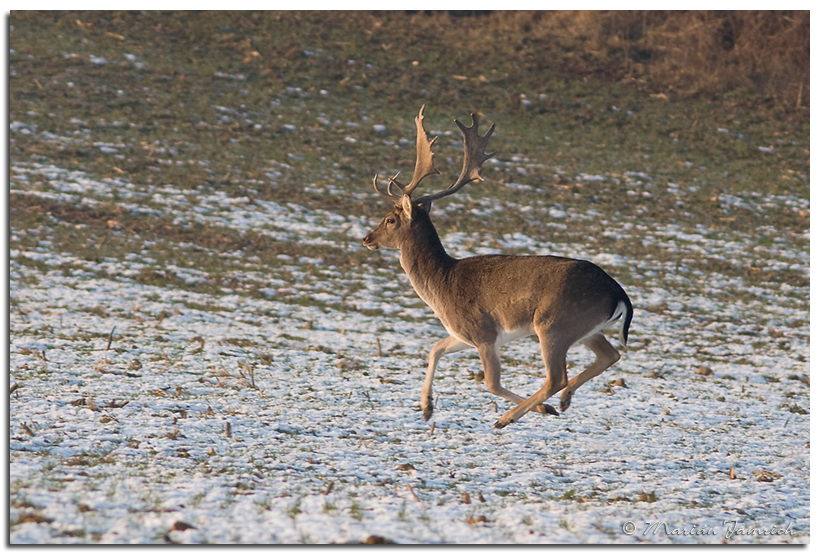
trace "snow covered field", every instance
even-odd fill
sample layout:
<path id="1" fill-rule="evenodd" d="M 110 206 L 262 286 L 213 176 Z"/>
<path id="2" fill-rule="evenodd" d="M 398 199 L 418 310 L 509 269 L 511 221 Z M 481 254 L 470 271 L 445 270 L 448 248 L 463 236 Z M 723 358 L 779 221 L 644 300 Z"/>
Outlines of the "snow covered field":
<path id="1" fill-rule="evenodd" d="M 39 223 L 27 229 L 11 221 L 10 272 L 10 518 L 12 543 L 144 543 L 148 542 L 333 543 L 374 541 L 476 543 L 772 543 L 809 541 L 809 379 L 808 238 L 763 225 L 755 235 L 613 217 L 602 234 L 635 245 L 635 257 L 613 255 L 594 240 L 550 243 L 522 232 L 498 234 L 491 220 L 521 211 L 551 233 L 601 217 L 584 209 L 541 201 L 519 205 L 512 200 L 469 203 L 468 193 L 441 202 L 432 215 L 471 208 L 488 229 L 478 232 L 440 231 L 446 247 L 456 256 L 495 252 L 567 255 L 595 260 L 626 286 L 636 308 L 628 351 L 614 367 L 579 390 L 570 409 L 559 417 L 530 414 L 502 431 L 490 426 L 509 405 L 485 391 L 475 353 L 445 356 L 436 377 L 434 426 L 423 422 L 418 403 L 428 349 L 446 333 L 401 275 L 396 252 L 367 253 L 380 263 L 345 263 L 354 254 L 362 260 L 360 241 L 384 213 L 363 217 L 322 209 L 204 191 L 137 185 L 123 179 L 95 179 L 64 167 L 26 162 L 11 164 L 11 193 Z M 172 258 L 156 260 L 156 239 L 147 240 L 125 220 L 144 216 L 172 222 L 173 226 L 258 241 L 233 251 L 195 236 L 176 241 Z M 504 384 L 527 396 L 541 385 L 543 369 L 536 341 L 527 338 L 504 348 Z M 716 198 L 726 211 L 808 212 L 807 198 L 749 194 Z M 92 224 L 109 228 L 110 240 L 133 241 L 118 257 L 94 256 L 102 244 L 86 244 L 87 256 L 59 246 L 61 239 Z M 639 197 L 657 179 L 645 174 L 572 177 L 591 186 L 620 179 Z M 290 246 L 270 260 L 253 256 L 254 245 L 266 240 Z M 526 160 L 488 163 L 486 177 L 526 167 Z M 571 350 L 571 376 L 591 360 L 584 348 Z M 211 258 L 231 270 L 218 282 L 202 267 Z M 795 274 L 795 285 L 766 276 Z M 81 215 L 108 213 L 100 222 Z"/>

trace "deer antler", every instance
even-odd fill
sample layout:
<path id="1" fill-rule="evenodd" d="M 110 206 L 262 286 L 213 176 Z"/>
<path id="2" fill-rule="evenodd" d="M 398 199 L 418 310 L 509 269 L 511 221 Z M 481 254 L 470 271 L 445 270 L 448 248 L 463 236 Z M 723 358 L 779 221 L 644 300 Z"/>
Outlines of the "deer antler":
<path id="1" fill-rule="evenodd" d="M 479 135 L 478 128 L 478 120 L 476 114 L 471 114 L 472 125 L 466 128 L 460 121 L 455 120 L 463 135 L 464 147 L 464 158 L 462 170 L 458 179 L 446 189 L 430 195 L 426 195 L 416 200 L 417 203 L 430 202 L 453 194 L 469 182 L 483 179 L 480 175 L 482 164 L 495 154 L 484 152 L 495 127 L 494 123 L 484 136 Z"/>
<path id="2" fill-rule="evenodd" d="M 494 123 L 483 137 L 478 134 L 478 120 L 476 114 L 471 114 L 472 125 L 466 128 L 460 121 L 455 120 L 463 135 L 464 147 L 464 158 L 462 170 L 458 179 L 446 189 L 437 193 L 426 195 L 416 200 L 417 203 L 430 202 L 453 194 L 469 182 L 483 179 L 480 175 L 483 163 L 495 154 L 484 152 L 495 127 Z M 397 181 L 399 173 L 389 178 L 385 192 L 378 187 L 378 175 L 374 176 L 373 183 L 374 189 L 381 195 L 398 203 L 404 195 L 410 195 L 425 177 L 441 173 L 433 165 L 433 153 L 431 147 L 438 137 L 428 140 L 423 125 L 424 113 L 424 104 L 415 120 L 417 132 L 416 143 L 416 164 L 411 182 L 406 186 Z M 394 187 L 398 189 L 399 193 L 394 192 Z"/>
<path id="3" fill-rule="evenodd" d="M 433 154 L 431 147 L 438 137 L 428 140 L 423 125 L 424 114 L 423 114 L 425 106 L 423 104 L 415 121 L 417 134 L 416 141 L 416 162 L 413 176 L 410 183 L 406 186 L 397 181 L 398 173 L 392 177 L 388 178 L 388 184 L 386 192 L 383 192 L 378 188 L 377 181 L 378 176 L 374 177 L 374 187 L 378 193 L 395 201 L 399 200 L 404 195 L 410 195 L 412 192 L 425 177 L 441 173 L 434 167 L 432 158 Z M 393 192 L 394 185 L 401 192 L 398 195 Z"/>
<path id="4" fill-rule="evenodd" d="M 373 179 L 373 185 L 375 190 L 382 196 L 392 200 L 396 202 L 400 200 L 402 195 L 393 192 L 393 188 L 395 180 L 399 173 L 398 172 L 395 176 L 388 178 L 388 184 L 385 192 L 379 188 L 378 183 L 379 174 L 375 175 Z"/>

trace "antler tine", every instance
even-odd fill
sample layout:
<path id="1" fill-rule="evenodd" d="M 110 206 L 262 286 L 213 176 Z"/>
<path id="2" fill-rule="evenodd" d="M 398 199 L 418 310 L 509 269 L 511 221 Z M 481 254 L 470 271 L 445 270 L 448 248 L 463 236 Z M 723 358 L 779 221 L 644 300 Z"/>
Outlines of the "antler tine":
<path id="1" fill-rule="evenodd" d="M 397 195 L 392 192 L 392 178 L 388 181 L 388 185 L 386 191 L 382 191 L 378 186 L 378 174 L 376 174 L 373 179 L 373 186 L 377 193 L 378 193 L 382 196 L 387 198 L 395 202 L 401 198 L 401 195 Z"/>
<path id="2" fill-rule="evenodd" d="M 404 189 L 400 183 L 396 180 L 401 171 L 399 171 L 393 176 L 388 179 L 388 185 L 387 190 L 390 195 L 396 198 L 401 198 Z M 400 192 L 399 194 L 393 193 L 393 187 L 395 186 L 398 188 Z"/>
<path id="3" fill-rule="evenodd" d="M 462 170 L 458 179 L 445 190 L 416 199 L 418 203 L 430 202 L 453 194 L 468 183 L 477 180 L 483 180 L 480 174 L 483 163 L 496 153 L 485 153 L 490 138 L 495 128 L 495 124 L 491 125 L 486 134 L 481 136 L 478 131 L 478 119 L 475 114 L 471 114 L 472 125 L 466 128 L 460 121 L 455 120 L 463 135 L 464 145 L 464 158 Z"/>
<path id="4" fill-rule="evenodd" d="M 416 162 L 413 176 L 410 183 L 405 186 L 400 183 L 393 178 L 391 182 L 395 184 L 403 194 L 410 195 L 412 192 L 425 177 L 441 173 L 434 166 L 432 157 L 433 153 L 431 147 L 438 137 L 428 140 L 423 125 L 424 114 L 423 114 L 425 106 L 423 104 L 418 115 L 415 119 L 415 123 L 417 132 L 416 143 Z"/>

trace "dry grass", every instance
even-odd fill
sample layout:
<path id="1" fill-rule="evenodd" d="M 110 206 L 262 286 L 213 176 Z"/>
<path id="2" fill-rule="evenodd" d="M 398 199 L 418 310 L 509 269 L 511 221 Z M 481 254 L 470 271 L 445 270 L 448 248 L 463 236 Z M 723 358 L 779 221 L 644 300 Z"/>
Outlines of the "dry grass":
<path id="1" fill-rule="evenodd" d="M 519 35 L 522 46 L 531 47 L 541 42 L 558 45 L 563 55 L 556 60 L 565 71 L 636 80 L 640 84 L 685 95 L 710 96 L 735 91 L 752 93 L 764 102 L 789 111 L 809 107 L 809 43 L 810 19 L 808 11 L 681 11 L 577 11 L 573 12 L 499 12 L 492 16 L 503 31 Z M 536 63 L 550 65 L 547 59 L 535 59 Z"/>

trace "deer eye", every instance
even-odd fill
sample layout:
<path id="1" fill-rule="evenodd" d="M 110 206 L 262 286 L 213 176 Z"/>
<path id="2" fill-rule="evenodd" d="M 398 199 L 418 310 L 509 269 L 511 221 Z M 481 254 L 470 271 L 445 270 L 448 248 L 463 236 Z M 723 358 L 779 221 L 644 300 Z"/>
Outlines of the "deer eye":
<path id="1" fill-rule="evenodd" d="M 390 225 L 394 225 L 396 222 L 396 220 L 395 219 L 391 217 L 386 219 L 386 223 Z"/>

